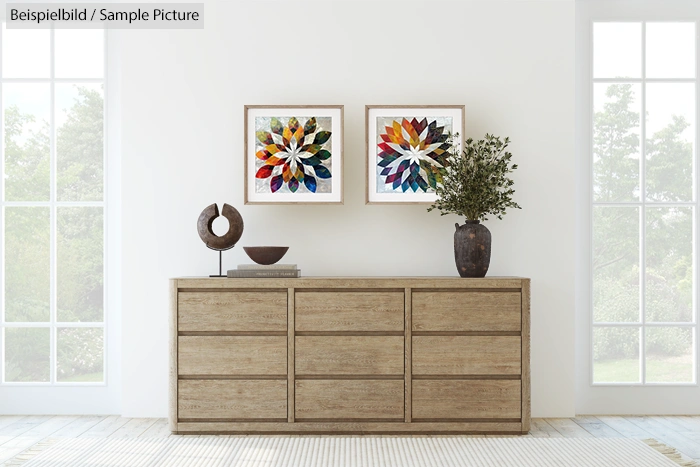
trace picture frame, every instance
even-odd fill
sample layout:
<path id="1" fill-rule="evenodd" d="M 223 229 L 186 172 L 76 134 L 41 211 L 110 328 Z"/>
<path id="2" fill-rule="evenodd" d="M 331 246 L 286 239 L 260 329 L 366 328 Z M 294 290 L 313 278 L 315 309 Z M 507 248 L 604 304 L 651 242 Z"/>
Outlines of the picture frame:
<path id="1" fill-rule="evenodd" d="M 343 204 L 343 193 L 344 105 L 244 105 L 244 204 Z"/>
<path id="2" fill-rule="evenodd" d="M 366 204 L 432 204 L 437 199 L 434 189 L 444 173 L 444 160 L 448 155 L 447 150 L 452 146 L 446 142 L 448 133 L 460 133 L 454 139 L 459 151 L 462 147 L 465 130 L 465 105 L 366 105 L 365 109 L 366 137 Z"/>

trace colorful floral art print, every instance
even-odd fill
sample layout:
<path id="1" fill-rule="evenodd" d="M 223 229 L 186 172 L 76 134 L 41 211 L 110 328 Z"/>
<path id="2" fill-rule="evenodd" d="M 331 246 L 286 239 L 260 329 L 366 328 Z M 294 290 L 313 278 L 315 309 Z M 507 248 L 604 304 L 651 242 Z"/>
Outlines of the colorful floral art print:
<path id="1" fill-rule="evenodd" d="M 246 109 L 248 138 L 246 146 L 247 180 L 246 194 L 248 202 L 277 202 L 281 203 L 312 202 L 342 202 L 341 186 L 340 182 L 342 166 L 341 130 L 342 108 L 337 117 L 328 114 L 328 109 L 289 109 L 282 108 L 280 112 L 250 107 Z M 313 110 L 322 110 L 321 114 Z"/>
<path id="2" fill-rule="evenodd" d="M 368 155 L 368 173 L 367 202 L 434 202 L 436 188 L 441 185 L 448 161 L 449 151 L 452 145 L 448 140 L 450 135 L 463 134 L 463 106 L 451 108 L 401 108 L 367 107 Z M 461 135 L 456 141 L 461 146 Z"/>
<path id="3" fill-rule="evenodd" d="M 451 117 L 408 118 L 404 117 L 378 117 L 377 122 L 377 193 L 398 192 L 434 192 L 438 183 L 442 184 L 442 178 L 445 171 L 450 144 L 447 140 L 450 133 L 453 133 L 453 123 Z"/>
<path id="4" fill-rule="evenodd" d="M 332 140 L 331 117 L 315 117 L 255 117 L 256 127 L 256 185 L 255 189 L 257 193 L 297 193 L 329 193 L 331 189 L 332 168 L 331 155 Z"/>

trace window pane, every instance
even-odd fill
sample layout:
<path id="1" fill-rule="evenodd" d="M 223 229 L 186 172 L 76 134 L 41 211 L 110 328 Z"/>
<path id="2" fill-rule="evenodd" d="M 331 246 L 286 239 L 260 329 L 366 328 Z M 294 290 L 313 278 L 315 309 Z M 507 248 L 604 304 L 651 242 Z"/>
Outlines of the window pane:
<path id="1" fill-rule="evenodd" d="M 48 382 L 50 378 L 50 345 L 49 328 L 5 328 L 5 382 Z"/>
<path id="2" fill-rule="evenodd" d="M 3 84 L 4 136 L 5 182 L 5 196 L 7 201 L 48 201 L 50 194 L 50 132 L 49 128 L 50 112 L 50 89 L 48 84 L 32 83 Z"/>
<path id="3" fill-rule="evenodd" d="M 640 322 L 640 308 L 639 227 L 639 209 L 635 207 L 606 207 L 596 206 L 593 210 L 593 305 L 595 322 Z"/>
<path id="4" fill-rule="evenodd" d="M 678 208 L 646 208 L 646 311 L 646 321 L 651 322 L 690 322 L 692 318 L 693 269 L 692 260 L 693 247 L 692 243 L 693 221 L 693 208 Z"/>
<path id="5" fill-rule="evenodd" d="M 103 328 L 58 328 L 57 333 L 57 382 L 104 382 L 103 333 Z"/>
<path id="6" fill-rule="evenodd" d="M 621 202 L 638 200 L 639 196 L 641 113 L 641 86 L 637 84 L 594 84 L 593 182 L 594 186 L 594 199 L 598 202 Z"/>
<path id="7" fill-rule="evenodd" d="M 58 201 L 101 201 L 103 197 L 103 97 L 102 86 L 98 84 L 55 84 L 56 112 L 55 121 L 57 128 L 57 193 Z"/>
<path id="8" fill-rule="evenodd" d="M 646 76 L 650 78 L 695 78 L 695 23 L 646 23 Z"/>
<path id="9" fill-rule="evenodd" d="M 50 298 L 50 227 L 48 207 L 5 207 L 5 214 L 5 316 L 7 322 L 49 322 Z"/>
<path id="10" fill-rule="evenodd" d="M 50 31 L 42 29 L 7 29 L 3 21 L 2 26 L 2 72 L 4 78 L 50 78 Z"/>
<path id="11" fill-rule="evenodd" d="M 667 383 L 689 383 L 693 381 L 693 333 L 691 328 L 666 327 L 646 328 L 645 342 L 646 352 L 646 382 Z"/>
<path id="12" fill-rule="evenodd" d="M 646 157 L 647 199 L 651 201 L 692 201 L 693 167 L 693 149 L 695 142 L 695 83 L 651 83 L 646 85 L 647 127 Z"/>
<path id="13" fill-rule="evenodd" d="M 56 29 L 54 33 L 55 47 L 55 77 L 60 78 L 102 78 L 104 73 L 104 30 L 80 29 Z"/>
<path id="14" fill-rule="evenodd" d="M 639 338 L 640 340 L 639 328 L 611 327 L 595 327 L 593 331 L 593 383 L 640 383 Z"/>
<path id="15" fill-rule="evenodd" d="M 58 207 L 57 212 L 57 303 L 58 321 L 67 322 L 103 322 L 103 207 Z"/>
<path id="16" fill-rule="evenodd" d="M 641 67 L 642 43 L 641 23 L 593 23 L 593 69 L 595 78 L 641 78 L 642 65 Z"/>

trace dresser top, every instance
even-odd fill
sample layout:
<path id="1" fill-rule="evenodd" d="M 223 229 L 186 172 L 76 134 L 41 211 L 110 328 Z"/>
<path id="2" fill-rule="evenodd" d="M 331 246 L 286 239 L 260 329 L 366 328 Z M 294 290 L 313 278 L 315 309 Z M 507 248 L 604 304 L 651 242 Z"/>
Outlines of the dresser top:
<path id="1" fill-rule="evenodd" d="M 198 277 L 182 277 L 170 279 L 177 288 L 204 288 L 208 289 L 249 288 L 277 289 L 292 288 L 436 288 L 450 288 L 461 289 L 465 288 L 484 289 L 520 289 L 530 282 L 530 278 L 515 277 L 460 278 L 447 276 L 415 277 L 318 277 L 309 276 L 298 278 L 220 278 Z"/>

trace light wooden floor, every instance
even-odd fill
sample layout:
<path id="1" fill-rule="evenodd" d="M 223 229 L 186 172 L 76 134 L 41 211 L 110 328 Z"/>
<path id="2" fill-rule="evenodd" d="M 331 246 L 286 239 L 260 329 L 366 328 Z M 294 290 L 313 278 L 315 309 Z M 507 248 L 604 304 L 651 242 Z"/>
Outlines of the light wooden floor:
<path id="1" fill-rule="evenodd" d="M 148 419 L 124 418 L 117 416 L 0 416 L 0 463 L 15 456 L 36 443 L 48 437 L 66 437 L 70 438 L 93 437 L 166 437 L 171 436 L 165 419 Z M 603 416 L 593 417 L 588 416 L 572 418 L 550 419 L 532 419 L 532 431 L 526 436 L 537 437 L 612 437 L 653 438 L 675 448 L 686 456 L 700 462 L 700 416 L 655 416 L 637 417 Z"/>

